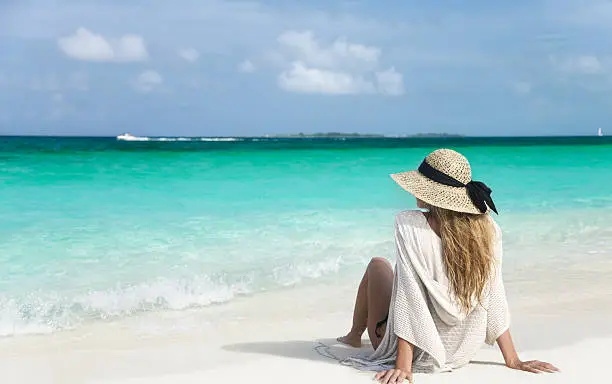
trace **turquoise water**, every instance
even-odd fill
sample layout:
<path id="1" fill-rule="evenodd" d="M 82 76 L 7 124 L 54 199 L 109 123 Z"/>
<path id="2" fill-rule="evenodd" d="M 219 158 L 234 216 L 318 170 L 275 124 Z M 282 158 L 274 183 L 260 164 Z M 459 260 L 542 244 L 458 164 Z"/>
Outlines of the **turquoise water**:
<path id="1" fill-rule="evenodd" d="M 45 332 L 77 327 L 86 322 L 115 319 L 147 311 L 178 310 L 226 302 L 240 295 L 314 283 L 323 279 L 353 279 L 372 256 L 393 257 L 392 230 L 394 213 L 414 207 L 414 199 L 394 184 L 388 174 L 416 167 L 428 152 L 441 146 L 457 149 L 470 159 L 475 177 L 491 186 L 504 232 L 508 268 L 538 262 L 609 257 L 612 253 L 612 139 L 605 138 L 433 139 L 336 139 L 286 140 L 268 139 L 122 142 L 106 138 L 14 138 L 0 138 L 0 243 L 0 336 Z"/>

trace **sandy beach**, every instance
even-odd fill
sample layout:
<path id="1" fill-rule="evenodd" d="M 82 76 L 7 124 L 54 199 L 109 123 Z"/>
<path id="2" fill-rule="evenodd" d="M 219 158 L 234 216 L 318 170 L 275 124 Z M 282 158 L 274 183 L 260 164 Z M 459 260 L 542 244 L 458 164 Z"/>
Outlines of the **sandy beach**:
<path id="1" fill-rule="evenodd" d="M 353 284 L 337 283 L 291 289 L 241 298 L 232 303 L 184 312 L 171 312 L 132 317 L 118 322 L 98 323 L 73 331 L 60 332 L 48 335 L 15 337 L 0 340 L 0 368 L 6 384 L 39 383 L 153 384 L 170 383 L 258 382 L 265 383 L 347 383 L 372 382 L 373 374 L 341 365 L 330 356 L 341 358 L 360 351 L 340 345 L 333 339 L 346 331 L 350 321 L 354 288 Z M 612 301 L 609 294 L 608 263 L 602 263 L 599 267 L 580 271 L 565 269 L 552 274 L 542 271 L 531 271 L 538 279 L 525 273 L 507 282 L 508 295 L 513 314 L 512 330 L 522 359 L 538 359 L 554 362 L 563 372 L 551 375 L 536 375 L 513 371 L 503 366 L 503 360 L 497 348 L 484 346 L 472 364 L 455 372 L 435 375 L 415 375 L 415 383 L 471 383 L 485 380 L 498 383 L 550 383 L 605 382 L 609 379 L 604 368 L 612 342 L 608 326 L 612 318 Z M 364 334 L 363 353 L 370 347 Z"/>
<path id="2" fill-rule="evenodd" d="M 212 0 L 162 1 L 0 0 L 0 384 L 195 384 L 238 383 L 377 384 L 374 373 L 348 364 L 377 352 L 377 367 L 389 367 L 406 345 L 399 338 L 415 344 L 413 370 L 423 372 L 428 364 L 462 368 L 438 374 L 414 373 L 414 384 L 612 383 L 606 367 L 612 354 L 612 57 L 612 0 L 431 2 Z M 372 265 L 362 286 L 354 329 L 387 319 L 385 336 L 375 352 L 366 332 L 358 349 L 336 341 L 350 332 L 357 292 L 368 265 Z M 561 370 L 553 374 L 536 374 L 509 369 L 498 346 L 484 343 L 498 336 L 510 365 L 536 370 L 549 365 L 519 363 L 514 359 L 547 361 Z M 399 268 L 392 281 L 389 269 L 369 262 L 383 257 Z M 504 281 L 486 279 L 492 265 Z M 489 213 L 502 232 L 484 223 Z M 430 210 L 426 216 L 405 211 Z M 513 344 L 506 332 L 509 317 Z"/>

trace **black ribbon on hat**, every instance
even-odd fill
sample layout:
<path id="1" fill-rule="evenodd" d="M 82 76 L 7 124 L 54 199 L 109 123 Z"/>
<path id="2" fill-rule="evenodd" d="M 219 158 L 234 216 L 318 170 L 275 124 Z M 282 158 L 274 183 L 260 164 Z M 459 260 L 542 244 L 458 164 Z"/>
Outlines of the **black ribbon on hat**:
<path id="1" fill-rule="evenodd" d="M 491 197 L 491 190 L 487 185 L 482 182 L 476 181 L 470 181 L 469 183 L 465 184 L 446 174 L 436 169 L 430 165 L 424 160 L 419 167 L 418 170 L 421 174 L 431 180 L 444 185 L 455 187 L 463 187 L 467 189 L 468 195 L 471 200 L 481 213 L 486 213 L 488 207 L 497 214 L 498 213 Z"/>

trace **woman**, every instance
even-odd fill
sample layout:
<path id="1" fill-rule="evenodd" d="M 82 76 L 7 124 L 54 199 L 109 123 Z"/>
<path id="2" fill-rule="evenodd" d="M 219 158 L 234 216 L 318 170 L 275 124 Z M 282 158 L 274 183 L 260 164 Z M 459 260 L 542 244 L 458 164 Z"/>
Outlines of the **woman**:
<path id="1" fill-rule="evenodd" d="M 553 365 L 538 361 L 521 361 L 516 352 L 509 329 L 510 318 L 501 273 L 502 246 L 500 229 L 489 215 L 490 211 L 498 213 L 490 195 L 492 191 L 483 183 L 472 180 L 470 165 L 465 157 L 453 150 L 441 149 L 430 153 L 416 170 L 391 175 L 394 181 L 415 197 L 420 210 L 401 212 L 395 219 L 395 239 L 397 258 L 395 272 L 385 259 L 375 258 L 369 264 L 358 289 L 351 331 L 337 340 L 356 347 L 361 345 L 362 334 L 367 330 L 375 352 L 366 358 L 352 357 L 345 361 L 364 369 L 377 370 L 376 379 L 385 384 L 411 381 L 413 372 L 433 372 L 450 371 L 468 364 L 483 343 L 498 344 L 508 367 L 536 373 L 558 371 Z"/>

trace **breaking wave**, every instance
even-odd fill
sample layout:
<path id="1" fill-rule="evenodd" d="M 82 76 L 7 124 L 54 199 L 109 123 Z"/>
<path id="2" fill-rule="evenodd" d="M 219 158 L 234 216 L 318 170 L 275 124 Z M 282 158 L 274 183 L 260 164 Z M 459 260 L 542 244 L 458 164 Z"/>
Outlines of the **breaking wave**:
<path id="1" fill-rule="evenodd" d="M 205 276 L 187 279 L 176 279 L 162 278 L 137 284 L 118 286 L 112 289 L 96 290 L 70 295 L 58 292 L 42 291 L 33 292 L 20 296 L 10 296 L 0 293 L 0 337 L 34 334 L 42 334 L 77 328 L 86 322 L 115 320 L 147 312 L 168 310 L 177 311 L 225 303 L 237 297 L 295 285 L 305 280 L 313 280 L 339 272 L 341 260 L 337 258 L 320 262 L 291 264 L 265 272 L 253 272 L 231 280 Z"/>

